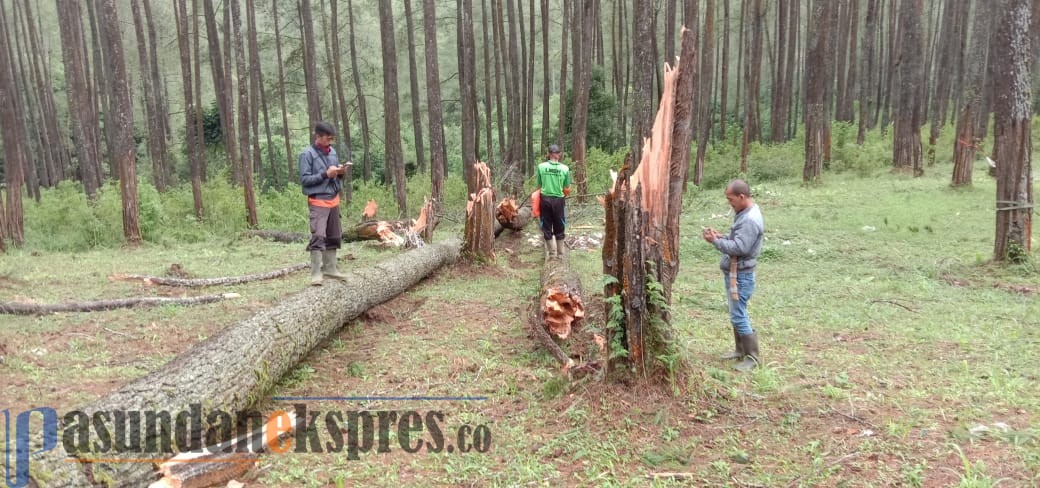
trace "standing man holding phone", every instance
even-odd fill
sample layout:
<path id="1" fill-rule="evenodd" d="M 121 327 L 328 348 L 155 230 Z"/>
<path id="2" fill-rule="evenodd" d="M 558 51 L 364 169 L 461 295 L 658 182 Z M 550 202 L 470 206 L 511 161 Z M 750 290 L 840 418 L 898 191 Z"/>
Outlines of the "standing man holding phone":
<path id="1" fill-rule="evenodd" d="M 321 286 L 324 277 L 339 279 L 347 278 L 336 270 L 337 250 L 341 247 L 342 231 L 339 208 L 340 197 L 344 176 L 348 166 L 353 164 L 349 161 L 342 165 L 332 144 L 335 138 L 335 128 L 327 122 L 319 122 L 314 126 L 313 143 L 301 152 L 299 156 L 298 166 L 303 193 L 308 197 L 309 219 L 311 238 L 306 249 L 310 252 L 311 264 L 311 286 Z"/>

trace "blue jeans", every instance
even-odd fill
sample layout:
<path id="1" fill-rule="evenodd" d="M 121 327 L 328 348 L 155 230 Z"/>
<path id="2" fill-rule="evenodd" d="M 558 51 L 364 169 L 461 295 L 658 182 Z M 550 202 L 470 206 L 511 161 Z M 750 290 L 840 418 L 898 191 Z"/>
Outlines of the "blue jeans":
<path id="1" fill-rule="evenodd" d="M 755 285 L 755 275 L 753 271 L 750 272 L 737 272 L 737 285 L 739 300 L 734 300 L 731 295 L 730 290 L 730 276 L 728 272 L 723 272 L 725 285 L 726 297 L 728 304 L 731 324 L 740 336 L 751 335 L 754 331 L 751 326 L 747 310 L 747 305 L 754 291 Z"/>

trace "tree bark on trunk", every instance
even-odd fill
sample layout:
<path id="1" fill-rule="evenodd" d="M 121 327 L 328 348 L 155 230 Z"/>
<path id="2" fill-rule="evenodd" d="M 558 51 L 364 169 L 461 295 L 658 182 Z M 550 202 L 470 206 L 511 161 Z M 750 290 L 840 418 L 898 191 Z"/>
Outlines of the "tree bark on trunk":
<path id="1" fill-rule="evenodd" d="M 954 142 L 954 164 L 951 186 L 964 186 L 972 184 L 972 173 L 975 155 L 983 138 L 978 132 L 983 93 L 985 82 L 983 78 L 986 73 L 987 55 L 991 41 L 988 29 L 991 24 L 991 17 L 997 9 L 983 7 L 977 4 L 972 30 L 972 41 L 966 64 L 968 71 L 964 93 L 964 100 L 958 118 L 956 130 L 957 136 Z"/>
<path id="2" fill-rule="evenodd" d="M 131 6 L 138 49 L 138 59 L 143 73 L 141 74 L 142 92 L 145 103 L 144 111 L 148 129 L 147 147 L 153 170 L 153 182 L 158 192 L 163 193 L 166 189 L 165 173 L 163 167 L 165 159 L 161 152 L 160 145 L 164 140 L 160 119 L 155 102 L 155 96 L 151 78 L 146 71 L 150 71 L 151 60 L 149 58 L 147 41 L 145 36 L 140 4 L 138 0 L 132 0 Z"/>
<path id="3" fill-rule="evenodd" d="M 119 410 L 181 412 L 196 404 L 225 411 L 243 410 L 252 407 L 288 371 L 322 341 L 365 311 L 402 293 L 439 268 L 454 261 L 458 257 L 459 240 L 450 240 L 398 255 L 381 263 L 349 273 L 346 281 L 327 281 L 323 287 L 310 287 L 253 316 L 223 330 L 194 346 L 158 370 L 128 384 L 80 410 L 91 416 L 93 412 Z M 66 462 L 71 457 L 59 442 L 56 448 L 34 458 L 32 478 L 40 487 L 89 486 L 83 464 Z M 144 486 L 155 477 L 154 466 L 148 463 L 91 463 L 94 479 L 114 480 L 113 488 Z"/>
<path id="4" fill-rule="evenodd" d="M 874 128 L 876 121 L 876 99 L 875 94 L 877 89 L 875 86 L 876 80 L 875 76 L 877 55 L 878 19 L 878 8 L 879 0 L 867 0 L 865 24 L 862 37 L 863 53 L 862 60 L 863 64 L 862 73 L 864 78 L 859 86 L 859 107 L 860 111 L 857 138 L 857 144 L 861 145 L 865 142 L 866 130 Z"/>
<path id="5" fill-rule="evenodd" d="M 827 55 L 830 36 L 829 31 L 832 27 L 830 21 L 834 7 L 830 1 L 815 2 L 812 14 L 814 22 L 805 63 L 806 76 L 805 101 L 805 163 L 803 169 L 803 182 L 808 183 L 814 182 L 822 177 L 827 131 L 830 121 L 827 117 L 826 104 L 826 85 L 831 81 L 829 64 Z"/>
<path id="6" fill-rule="evenodd" d="M 287 111 L 285 88 L 285 81 L 284 66 L 281 43 L 280 22 L 278 15 L 278 10 L 279 0 L 272 0 L 272 12 L 278 73 L 279 91 L 279 99 L 281 112 L 282 126 L 282 130 L 286 155 L 287 173 L 287 181 L 291 181 L 295 182 L 298 176 L 297 161 L 293 154 Z"/>
<path id="7" fill-rule="evenodd" d="M 695 128 L 697 135 L 697 147 L 693 181 L 695 185 L 700 186 L 703 180 L 704 166 L 708 141 L 712 124 L 712 110 L 713 70 L 715 66 L 714 53 L 715 48 L 714 43 L 715 4 L 713 0 L 707 0 L 706 5 L 700 55 L 701 61 L 697 84 L 699 103 L 698 123 Z"/>
<path id="8" fill-rule="evenodd" d="M 353 13 L 352 0 L 347 0 L 349 24 L 350 28 L 349 32 L 351 64 L 352 75 L 358 106 L 358 113 L 361 119 L 362 140 L 363 150 L 363 177 L 366 182 L 370 181 L 372 177 L 372 171 L 370 153 L 370 136 L 369 123 L 367 113 L 367 105 L 363 89 L 361 83 L 361 75 L 358 67 L 356 42 L 354 26 L 355 23 Z"/>
<path id="9" fill-rule="evenodd" d="M 232 165 L 236 168 L 239 160 L 239 143 L 236 139 L 233 105 L 233 91 L 227 89 L 228 85 L 227 77 L 233 76 L 231 72 L 224 72 L 224 56 L 234 56 L 231 52 L 222 52 L 217 27 L 213 0 L 204 0 L 203 6 L 207 35 L 211 70 L 215 93 L 215 98 L 223 135 L 223 142 Z M 237 174 L 237 169 L 233 172 Z"/>
<path id="10" fill-rule="evenodd" d="M 398 95 L 396 45 L 392 6 L 389 0 L 379 0 L 380 35 L 383 59 L 384 120 L 385 170 L 389 180 L 393 182 L 393 189 L 401 216 L 407 216 L 407 192 L 400 134 L 400 115 Z"/>
<path id="11" fill-rule="evenodd" d="M 310 0 L 300 0 L 299 8 L 300 14 L 304 61 L 304 72 L 306 95 L 308 111 L 309 128 L 313 128 L 318 122 L 323 120 L 322 116 L 317 76 L 317 57 L 315 49 L 316 40 L 314 33 L 311 4 Z"/>
<path id="12" fill-rule="evenodd" d="M 995 40 L 997 65 L 994 95 L 994 157 L 997 163 L 997 193 L 996 232 L 994 248 L 994 261 L 1020 262 L 1028 259 L 1031 250 L 1033 201 L 1031 166 L 1031 90 L 1030 67 L 1031 41 L 1029 33 L 1030 5 L 1028 0 L 1008 0 L 1000 21 Z"/>
<path id="13" fill-rule="evenodd" d="M 186 0 L 175 0 L 175 9 L 177 20 L 178 46 L 180 55 L 184 104 L 185 124 L 185 143 L 188 155 L 195 216 L 197 220 L 202 220 L 204 213 L 201 189 L 201 166 L 195 146 L 199 143 L 195 129 L 195 102 L 192 87 L 192 72 L 190 46 L 188 37 Z"/>
<path id="14" fill-rule="evenodd" d="M 436 19 L 435 0 L 423 0 L 424 12 L 423 18 L 424 22 L 426 77 L 427 101 L 430 135 L 430 145 L 431 155 L 430 159 L 431 195 L 434 202 L 435 209 L 439 209 L 443 198 L 443 185 L 447 166 L 445 142 L 442 114 L 440 84 Z"/>
<path id="15" fill-rule="evenodd" d="M 142 238 L 139 222 L 139 214 L 136 172 L 136 145 L 134 139 L 133 114 L 123 48 L 120 23 L 115 0 L 102 0 L 101 24 L 107 42 L 105 57 L 109 74 L 109 95 L 111 116 L 110 120 L 115 123 L 111 133 L 113 138 L 110 142 L 110 153 L 118 169 L 122 208 L 122 217 L 125 242 L 131 245 L 139 244 Z"/>
<path id="16" fill-rule="evenodd" d="M 249 91 L 249 71 L 246 65 L 246 56 L 241 33 L 241 10 L 239 6 L 239 0 L 230 0 L 229 6 L 232 11 L 234 46 L 238 78 L 239 118 L 239 141 L 241 153 L 241 168 L 243 175 L 243 186 L 247 220 L 247 225 L 251 228 L 256 228 L 258 224 L 258 217 L 256 204 L 254 178 L 254 167 L 251 142 L 251 115 L 257 110 L 250 102 Z"/>
<path id="17" fill-rule="evenodd" d="M 0 120 L 0 138 L 3 142 L 4 168 L 7 194 L 6 215 L 4 216 L 5 234 L 17 246 L 21 246 L 24 240 L 22 189 L 24 182 L 24 166 L 27 154 L 24 142 L 25 136 L 20 102 L 10 57 L 10 51 L 5 47 L 0 47 L 0 106 L 15 108 Z M 1 11 L 0 14 L 0 39 L 9 39 L 10 24 Z"/>
<path id="18" fill-rule="evenodd" d="M 905 1 L 900 4 L 899 20 L 900 42 L 897 50 L 898 62 L 897 72 L 898 82 L 898 102 L 894 108 L 894 137 L 893 170 L 911 173 L 915 176 L 923 175 L 920 130 L 922 123 L 922 99 L 925 93 L 924 78 L 924 71 L 921 57 L 923 49 L 921 20 L 922 8 L 920 1 Z"/>
<path id="19" fill-rule="evenodd" d="M 418 72 L 415 53 L 414 26 L 411 0 L 405 0 L 404 4 L 407 35 L 411 108 L 413 127 L 413 133 L 417 170 L 421 173 L 425 172 L 425 150 L 423 136 L 423 131 L 418 83 Z"/>
<path id="20" fill-rule="evenodd" d="M 592 53 L 590 48 L 593 42 L 592 36 L 594 28 L 593 4 L 592 0 L 586 0 L 582 9 L 575 12 L 576 17 L 580 22 L 581 45 L 586 47 L 575 52 L 575 62 L 577 66 L 575 83 L 572 130 L 574 169 L 574 180 L 577 186 L 578 202 L 583 203 L 587 188 L 585 171 L 586 167 L 586 141 L 589 116 L 589 106 L 591 75 Z"/>
<path id="21" fill-rule="evenodd" d="M 85 48 L 82 42 L 83 28 L 81 21 L 81 3 L 77 0 L 55 0 L 61 34 L 61 41 L 69 114 L 76 150 L 76 159 L 79 169 L 79 178 L 89 199 L 93 199 L 98 187 L 96 169 L 99 165 L 99 152 L 94 138 L 90 133 L 90 128 L 98 126 L 97 115 L 89 99 L 89 83 L 86 72 Z"/>
<path id="22" fill-rule="evenodd" d="M 512 198 L 507 198 L 498 204 L 495 211 L 494 236 L 497 238 L 504 230 L 508 229 L 515 232 L 523 229 L 532 218 L 533 211 L 530 205 L 524 205 L 518 208 L 516 200 Z"/>

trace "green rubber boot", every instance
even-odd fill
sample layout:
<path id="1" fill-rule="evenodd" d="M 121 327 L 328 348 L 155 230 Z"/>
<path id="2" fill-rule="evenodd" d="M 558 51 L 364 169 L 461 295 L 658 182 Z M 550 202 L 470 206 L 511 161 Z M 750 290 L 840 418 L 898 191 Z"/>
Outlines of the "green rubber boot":
<path id="1" fill-rule="evenodd" d="M 321 286 L 323 281 L 322 266 L 323 257 L 321 252 L 323 251 L 315 250 L 310 252 L 311 264 L 311 275 L 310 284 L 313 286 Z"/>
<path id="2" fill-rule="evenodd" d="M 337 271 L 337 250 L 326 250 L 322 252 L 322 258 L 323 262 L 322 271 L 324 277 L 342 280 L 346 280 L 347 276 Z"/>

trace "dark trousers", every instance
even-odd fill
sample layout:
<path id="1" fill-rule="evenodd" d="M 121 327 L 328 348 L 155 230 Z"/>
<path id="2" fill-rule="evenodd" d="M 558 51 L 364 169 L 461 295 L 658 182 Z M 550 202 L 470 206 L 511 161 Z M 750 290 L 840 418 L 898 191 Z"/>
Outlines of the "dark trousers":
<path id="1" fill-rule="evenodd" d="M 340 219 L 339 205 L 331 208 L 308 205 L 309 209 L 309 219 L 311 235 L 310 241 L 307 247 L 308 251 L 322 250 L 320 251 L 339 249 L 342 241 L 342 229 Z"/>
<path id="2" fill-rule="evenodd" d="M 565 226 L 566 222 L 565 213 L 565 198 L 561 197 L 548 196 L 542 195 L 540 202 L 540 221 L 544 239 L 549 241 L 554 235 L 557 240 L 563 240 L 565 237 Z"/>

